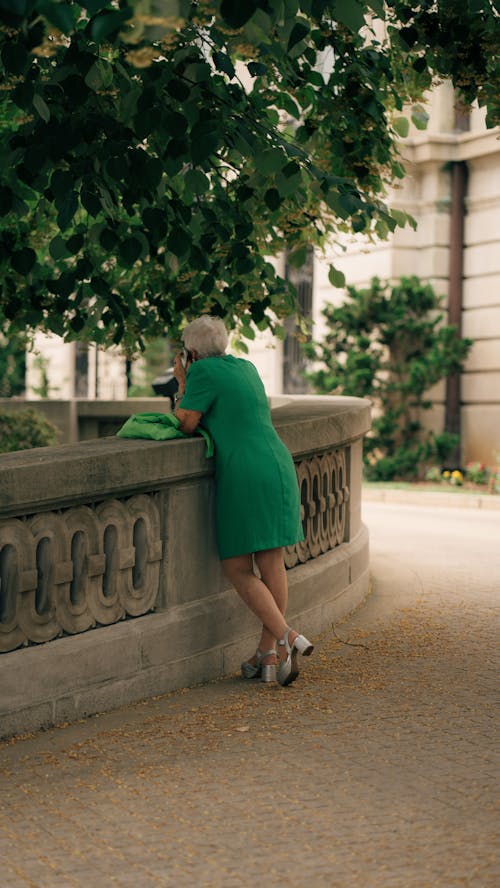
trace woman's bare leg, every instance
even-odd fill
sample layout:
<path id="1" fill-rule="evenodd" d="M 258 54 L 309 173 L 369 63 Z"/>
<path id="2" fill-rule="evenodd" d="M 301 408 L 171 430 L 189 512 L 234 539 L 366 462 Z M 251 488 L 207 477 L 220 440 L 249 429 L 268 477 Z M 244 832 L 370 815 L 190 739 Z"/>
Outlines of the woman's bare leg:
<path id="1" fill-rule="evenodd" d="M 288 585 L 284 557 L 283 547 L 255 552 L 255 561 L 258 567 L 263 581 L 270 591 L 282 615 L 285 615 L 288 602 Z M 259 650 L 268 650 L 274 648 L 277 638 L 272 638 L 264 625 L 259 644 Z"/>
<path id="2" fill-rule="evenodd" d="M 222 563 L 225 574 L 249 608 L 258 616 L 263 625 L 259 647 L 261 651 L 273 649 L 277 639 L 283 636 L 288 627 L 280 607 L 286 608 L 288 595 L 282 548 L 260 551 L 255 558 L 263 578 L 258 579 L 253 570 L 252 555 L 245 555 L 224 559 Z M 290 639 L 291 642 L 296 633 L 292 631 Z"/>

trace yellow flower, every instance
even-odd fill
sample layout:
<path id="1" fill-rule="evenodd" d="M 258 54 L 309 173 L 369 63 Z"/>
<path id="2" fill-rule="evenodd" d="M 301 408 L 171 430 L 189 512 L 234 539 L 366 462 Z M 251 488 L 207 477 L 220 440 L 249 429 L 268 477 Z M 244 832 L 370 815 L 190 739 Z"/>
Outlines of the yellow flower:
<path id="1" fill-rule="evenodd" d="M 447 470 L 442 473 L 442 477 L 446 479 L 449 479 L 451 475 L 450 471 Z"/>

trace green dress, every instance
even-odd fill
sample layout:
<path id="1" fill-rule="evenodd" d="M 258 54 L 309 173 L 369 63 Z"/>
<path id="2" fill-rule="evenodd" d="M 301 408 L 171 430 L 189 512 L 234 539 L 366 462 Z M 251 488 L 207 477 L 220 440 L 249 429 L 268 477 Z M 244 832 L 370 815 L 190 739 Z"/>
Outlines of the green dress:
<path id="1" fill-rule="evenodd" d="M 288 545 L 304 539 L 300 516 L 300 497 L 294 464 L 290 454 L 273 427 L 264 386 L 254 365 L 249 361 L 229 355 L 201 359 L 191 365 L 187 374 L 185 393 L 180 403 L 182 409 L 198 411 L 203 414 L 202 424 L 211 435 L 215 443 L 216 531 L 220 559 Z"/>

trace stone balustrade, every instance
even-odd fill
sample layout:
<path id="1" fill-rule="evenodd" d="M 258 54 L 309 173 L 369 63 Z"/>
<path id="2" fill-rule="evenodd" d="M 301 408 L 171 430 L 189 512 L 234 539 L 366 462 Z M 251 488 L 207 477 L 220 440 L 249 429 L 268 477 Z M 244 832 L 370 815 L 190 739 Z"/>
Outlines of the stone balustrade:
<path id="1" fill-rule="evenodd" d="M 0 456 L 0 663 L 0 736 L 74 717 L 234 671 L 240 659 L 256 643 L 257 623 L 224 580 L 216 553 L 213 514 L 213 461 L 206 459 L 204 443 L 200 438 L 159 442 L 108 438 Z M 290 589 L 290 612 L 305 631 L 318 631 L 359 604 L 368 589 L 368 535 L 361 522 L 362 439 L 369 426 L 369 404 L 361 399 L 284 396 L 273 401 L 273 422 L 295 458 L 305 541 L 285 550 Z"/>

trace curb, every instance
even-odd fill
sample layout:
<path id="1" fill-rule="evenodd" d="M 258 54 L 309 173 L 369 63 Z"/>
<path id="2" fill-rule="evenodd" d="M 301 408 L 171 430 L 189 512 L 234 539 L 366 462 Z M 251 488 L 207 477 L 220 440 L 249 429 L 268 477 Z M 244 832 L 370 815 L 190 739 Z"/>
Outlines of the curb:
<path id="1" fill-rule="evenodd" d="M 459 493 L 451 493 L 436 491 L 412 490 L 402 490 L 395 488 L 378 489 L 362 486 L 362 501 L 369 502 L 381 502 L 439 507 L 493 510 L 500 510 L 500 496 Z"/>

